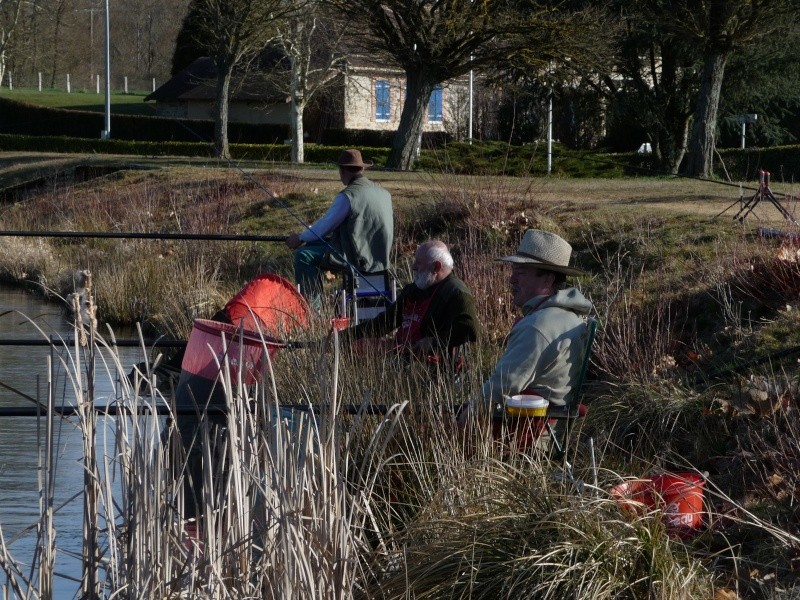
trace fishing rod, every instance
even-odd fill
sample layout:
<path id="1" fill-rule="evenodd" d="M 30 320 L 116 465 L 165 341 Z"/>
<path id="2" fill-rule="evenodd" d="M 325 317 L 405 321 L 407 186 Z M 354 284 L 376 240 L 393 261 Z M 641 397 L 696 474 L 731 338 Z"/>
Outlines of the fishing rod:
<path id="1" fill-rule="evenodd" d="M 143 345 L 151 347 L 180 348 L 186 347 L 188 341 L 182 340 L 160 340 L 117 339 L 113 341 L 108 341 L 107 345 L 110 347 L 139 347 Z M 74 339 L 54 339 L 48 340 L 38 339 L 16 338 L 7 339 L 0 338 L 0 346 L 41 346 L 45 347 L 50 346 L 69 346 L 74 344 Z"/>
<path id="2" fill-rule="evenodd" d="M 47 237 L 70 238 L 105 238 L 128 239 L 177 240 L 231 241 L 281 242 L 287 240 L 286 236 L 243 235 L 239 234 L 202 234 L 168 233 L 112 232 L 86 232 L 64 231 L 22 231 L 0 230 L 0 236 L 17 237 Z"/>
<path id="3" fill-rule="evenodd" d="M 360 276 L 363 281 L 385 300 L 391 302 L 391 298 L 388 292 L 377 288 L 364 273 L 349 261 L 342 251 L 332 245 L 329 241 L 312 229 L 310 225 L 275 193 L 259 181 L 229 157 L 222 157 L 215 146 L 181 120 L 174 117 L 169 118 L 182 127 L 194 137 L 209 148 L 216 159 L 224 161 L 228 167 L 236 170 L 249 182 L 270 197 L 274 204 L 285 211 L 303 228 L 313 234 L 317 241 L 324 245 L 327 249 L 342 265 L 349 272 Z M 284 237 L 279 241 L 285 241 L 288 237 Z M 151 108 L 155 111 L 155 107 Z"/>
<path id="4" fill-rule="evenodd" d="M 89 409 L 100 415 L 115 416 L 148 416 L 152 415 L 171 416 L 225 415 L 229 412 L 226 405 L 212 405 L 199 409 L 193 406 L 181 406 L 173 408 L 163 404 L 152 406 L 139 405 L 135 409 L 129 406 L 117 404 L 108 405 L 92 405 Z M 34 400 L 37 404 L 33 406 L 0 406 L 0 417 L 40 417 L 48 415 L 48 408 Z M 342 406 L 343 412 L 350 415 L 385 415 L 390 408 L 382 404 L 369 404 L 365 405 L 347 404 Z M 312 406 L 305 404 L 283 405 L 279 408 L 295 411 L 318 414 L 330 406 Z M 54 415 L 65 417 L 73 416 L 88 408 L 72 405 L 65 405 L 53 408 Z"/>
<path id="5" fill-rule="evenodd" d="M 746 369 L 757 366 L 800 353 L 800 346 L 794 346 L 750 360 L 744 362 L 727 368 L 719 369 L 706 373 L 699 373 L 694 376 L 693 381 L 693 385 L 698 386 L 712 379 L 720 379 L 726 376 L 740 373 Z"/>
<path id="6" fill-rule="evenodd" d="M 690 175 L 657 169 L 650 167 L 645 167 L 617 161 L 589 156 L 581 156 L 580 159 L 585 161 L 608 165 L 617 166 L 650 175 L 668 176 L 677 178 L 694 180 L 702 182 L 738 188 L 743 190 L 754 191 L 759 191 L 758 187 L 745 186 L 731 181 L 725 181 L 703 177 Z M 789 199 L 793 196 L 781 192 L 774 194 Z M 561 158 L 575 158 L 573 157 L 556 151 Z"/>

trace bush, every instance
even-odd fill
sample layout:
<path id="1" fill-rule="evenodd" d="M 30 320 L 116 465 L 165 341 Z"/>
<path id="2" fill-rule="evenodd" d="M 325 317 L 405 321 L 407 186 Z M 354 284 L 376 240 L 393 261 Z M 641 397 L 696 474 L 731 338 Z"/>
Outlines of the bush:
<path id="1" fill-rule="evenodd" d="M 800 178 L 800 145 L 790 145 L 768 148 L 722 149 L 719 153 L 726 170 L 732 178 L 736 179 L 754 181 L 758 180 L 758 169 L 764 169 L 772 173 L 772 177 L 775 181 L 792 182 Z M 716 167 L 719 172 L 721 167 Z"/>
<path id="2" fill-rule="evenodd" d="M 103 113 L 47 108 L 0 98 L 0 112 L 4 117 L 0 122 L 0 133 L 39 136 L 61 136 L 97 139 L 105 126 Z M 153 116 L 121 115 L 114 114 L 111 125 L 113 138 L 119 140 L 186 142 L 201 142 L 214 139 L 214 121 L 166 118 Z M 229 140 L 234 143 L 282 143 L 289 135 L 288 125 L 236 123 L 231 122 L 228 127 Z"/>

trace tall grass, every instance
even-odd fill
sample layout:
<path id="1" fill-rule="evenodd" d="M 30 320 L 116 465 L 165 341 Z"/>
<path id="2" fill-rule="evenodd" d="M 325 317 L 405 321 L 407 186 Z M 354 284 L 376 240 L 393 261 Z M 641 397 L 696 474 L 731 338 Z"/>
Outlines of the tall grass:
<path id="1" fill-rule="evenodd" d="M 85 507 L 83 593 L 96 597 L 323 598 L 380 597 L 483 597 L 491 593 L 511 598 L 526 590 L 543 597 L 615 597 L 631 586 L 665 598 L 678 597 L 676 590 L 708 590 L 709 577 L 699 563 L 671 550 L 669 539 L 653 530 L 653 521 L 625 524 L 610 502 L 577 495 L 553 479 L 550 465 L 544 456 L 506 458 L 485 427 L 468 434 L 454 428 L 453 407 L 474 393 L 477 381 L 454 382 L 448 377 L 410 377 L 387 358 L 339 347 L 335 336 L 325 336 L 320 348 L 286 354 L 264 365 L 260 384 L 245 385 L 231 355 L 222 359 L 220 380 L 229 412 L 224 429 L 202 420 L 197 437 L 204 456 L 197 533 L 187 526 L 183 511 L 186 454 L 174 425 L 165 426 L 147 410 L 164 401 L 154 385 L 144 386 L 147 373 L 119 380 L 119 404 L 145 415 L 116 418 L 112 447 L 99 446 L 91 403 L 95 377 L 113 377 L 126 369 L 101 336 L 88 326 L 90 344 L 73 348 L 89 358 L 85 371 L 76 357 L 63 359 L 72 372 L 72 392 L 83 407 L 76 421 L 84 437 Z M 41 560 L 39 582 L 26 577 L 5 548 L 0 557 L 11 590 L 43 598 L 55 584 L 49 561 Z M 347 409 L 346 405 L 383 402 L 387 407 L 385 415 Z M 307 406 L 309 410 L 280 411 L 287 402 Z"/>
<path id="2" fill-rule="evenodd" d="M 427 176 L 419 207 L 398 210 L 397 261 L 402 279 L 417 242 L 439 236 L 453 246 L 457 272 L 474 291 L 485 335 L 470 352 L 468 373 L 457 380 L 390 356 L 367 344 L 340 349 L 329 330 L 330 305 L 307 336 L 311 348 L 280 352 L 255 386 L 244 385 L 223 361 L 221 383 L 230 413 L 226 429 L 202 422 L 197 441 L 205 454 L 198 536 L 185 521 L 186 454 L 174 425 L 146 417 L 117 419 L 113 448 L 92 448 L 92 413 L 77 419 L 87 442 L 87 488 L 95 497 L 86 537 L 98 539 L 87 554 L 88 586 L 110 596 L 145 597 L 540 597 L 710 597 L 718 584 L 740 589 L 741 595 L 772 589 L 749 574 L 767 566 L 783 586 L 796 562 L 796 403 L 797 375 L 795 357 L 734 373 L 748 357 L 796 343 L 797 264 L 770 255 L 767 244 L 681 218 L 586 216 L 539 203 L 540 185 L 446 175 Z M 527 226 L 556 230 L 572 241 L 593 275 L 577 282 L 595 302 L 600 325 L 585 401 L 591 409 L 570 443 L 569 456 L 580 485 L 566 485 L 547 455 L 511 456 L 483 426 L 462 432 L 453 425 L 453 408 L 475 397 L 500 351 L 515 311 L 506 294 L 508 272 L 493 259 L 513 251 Z M 0 271 L 68 293 L 76 267 L 90 267 L 95 275 L 95 295 L 104 320 L 140 319 L 144 327 L 186 338 L 194 317 L 208 316 L 264 265 L 288 267 L 286 252 L 249 246 L 127 242 L 9 242 L 13 255 L 0 259 Z M 79 186 L 46 194 L 27 207 L 6 207 L 1 218 L 21 228 L 60 227 L 225 231 L 235 223 L 263 234 L 271 209 L 251 186 L 213 177 L 197 181 L 156 178 L 128 193 L 123 181 L 110 199 Z M 686 543 L 669 537 L 656 513 L 627 521 L 604 491 L 616 481 L 666 469 L 709 471 L 708 518 L 698 538 Z M 52 506 L 43 501 L 38 579 L 4 550 L 0 555 L 11 589 L 44 597 L 52 587 Z M 121 380 L 119 402 L 140 409 L 166 401 L 143 380 L 151 377 L 152 364 L 134 381 Z M 280 183 L 293 209 L 308 218 L 320 209 L 312 193 L 288 180 Z M 74 374 L 74 398 L 91 399 L 89 373 Z M 115 379 L 129 368 L 114 358 L 93 375 Z M 591 448 L 600 456 L 599 488 L 591 487 Z M 746 395 L 758 400 L 768 389 L 768 412 L 736 400 Z M 375 404 L 389 408 L 385 416 L 357 410 Z M 95 346 L 110 345 L 95 331 Z M 43 499 L 53 491 L 44 477 Z M 65 367 L 80 371 L 76 358 Z"/>

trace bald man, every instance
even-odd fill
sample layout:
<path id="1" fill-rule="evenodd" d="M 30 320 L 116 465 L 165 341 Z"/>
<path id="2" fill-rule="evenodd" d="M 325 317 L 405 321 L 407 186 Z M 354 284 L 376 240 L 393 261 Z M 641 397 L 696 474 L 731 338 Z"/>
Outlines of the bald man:
<path id="1" fill-rule="evenodd" d="M 344 339 L 360 339 L 366 337 L 379 337 L 395 331 L 394 344 L 398 351 L 424 358 L 430 362 L 440 364 L 445 357 L 452 358 L 456 349 L 467 343 L 476 341 L 480 333 L 473 296 L 465 284 L 453 272 L 454 262 L 448 247 L 440 240 L 430 240 L 421 244 L 416 251 L 413 266 L 414 281 L 403 288 L 394 304 L 390 305 L 385 313 L 343 332 Z"/>

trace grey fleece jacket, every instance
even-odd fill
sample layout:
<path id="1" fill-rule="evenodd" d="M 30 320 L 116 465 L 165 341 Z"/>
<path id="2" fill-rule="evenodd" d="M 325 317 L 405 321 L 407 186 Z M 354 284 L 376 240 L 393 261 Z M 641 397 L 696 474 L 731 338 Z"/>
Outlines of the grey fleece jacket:
<path id="1" fill-rule="evenodd" d="M 548 296 L 537 296 L 528 301 L 523 308 L 523 316 L 513 327 L 507 338 L 505 352 L 497 364 L 494 373 L 483 385 L 483 397 L 487 409 L 506 398 L 523 392 L 535 394 L 543 397 L 555 405 L 562 406 L 569 400 L 569 395 L 578 375 L 585 348 L 586 319 L 593 306 L 576 288 L 569 288 Z"/>

